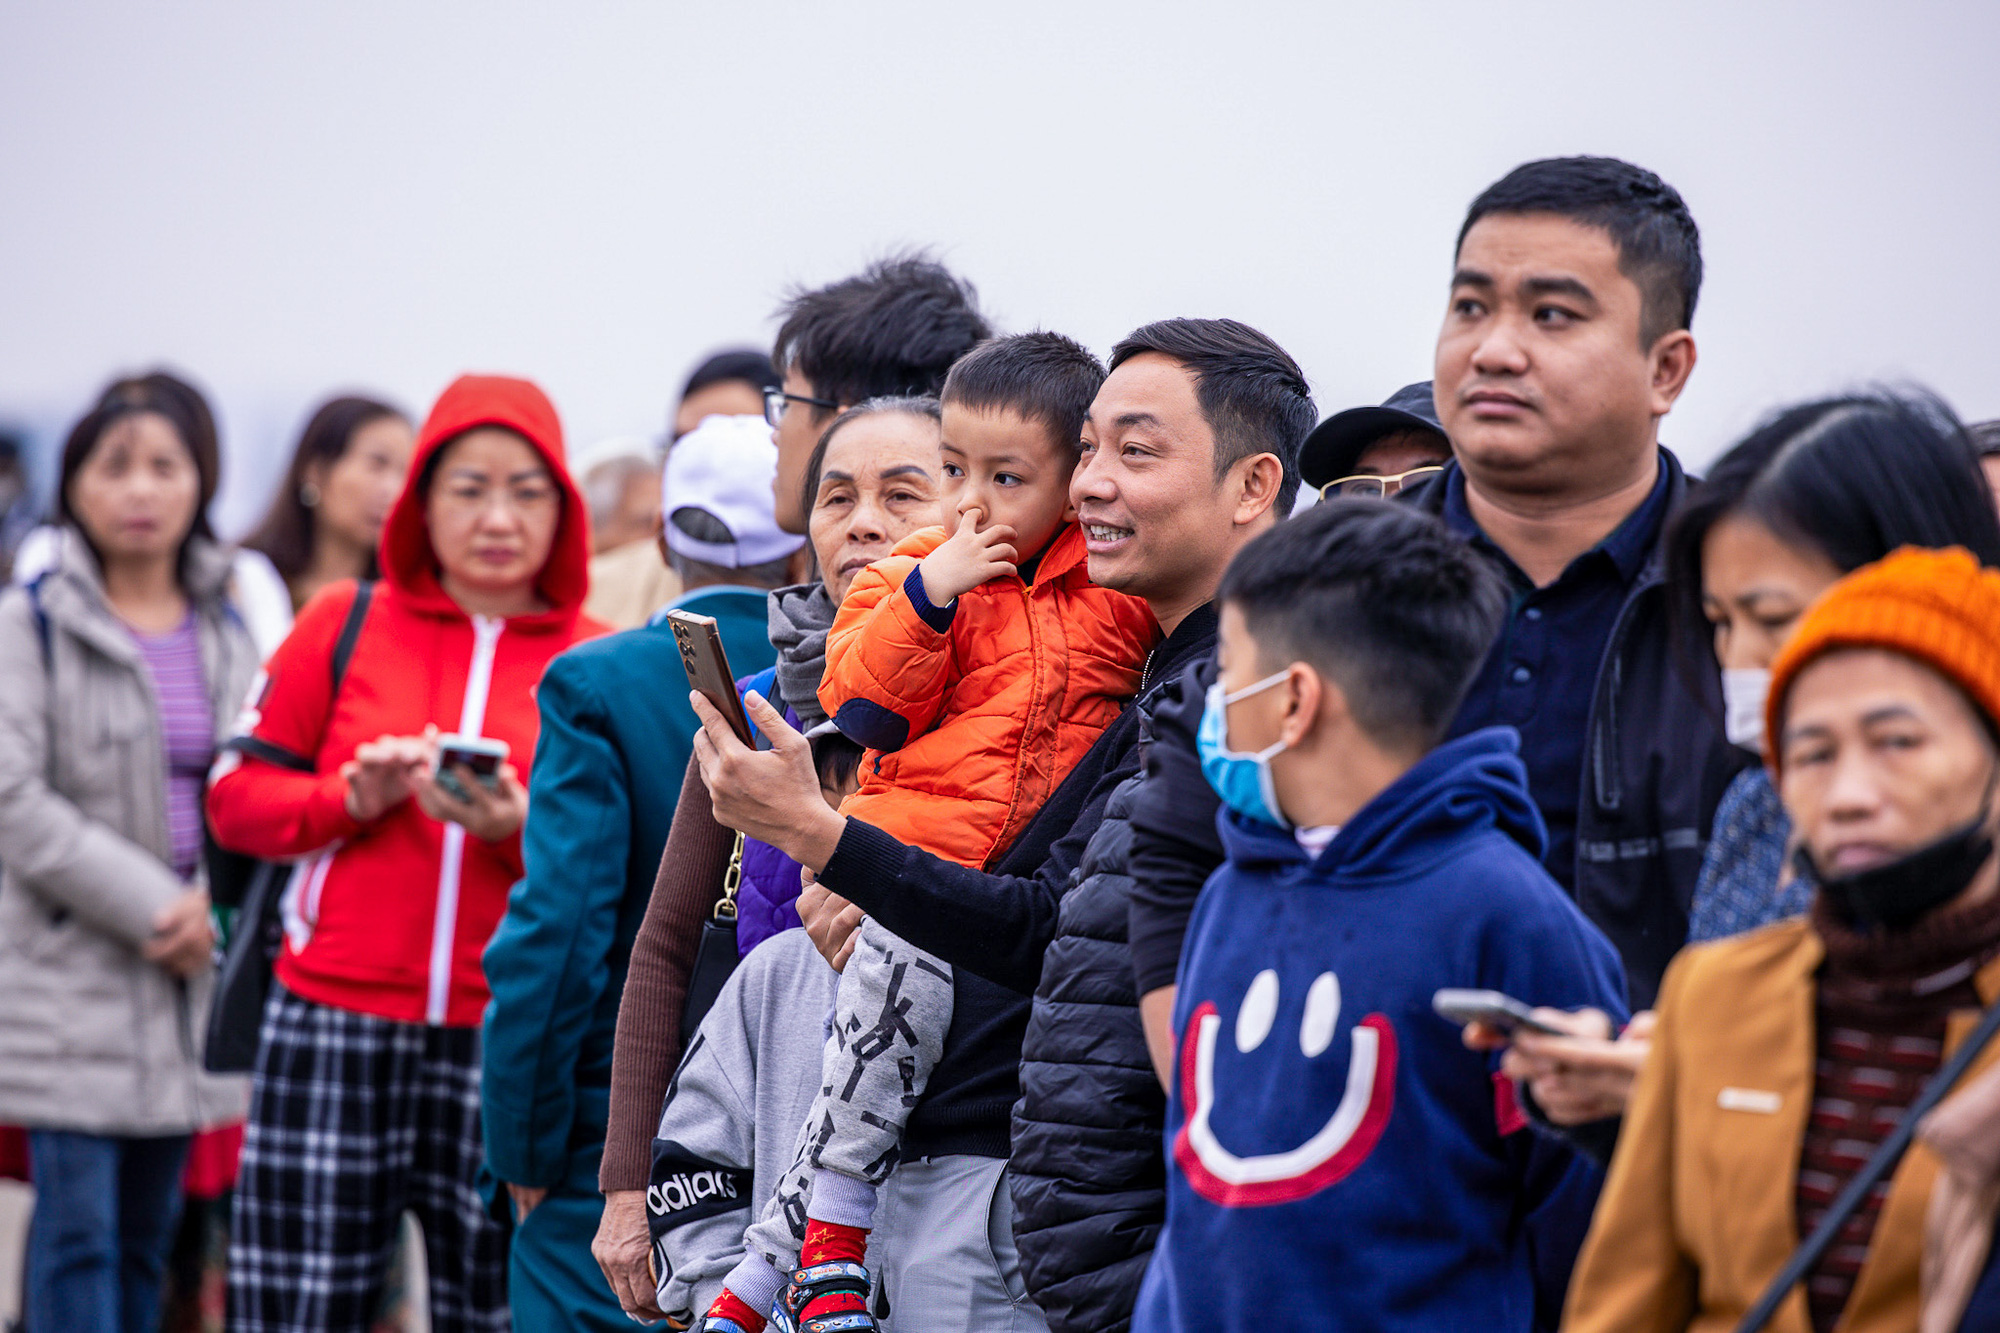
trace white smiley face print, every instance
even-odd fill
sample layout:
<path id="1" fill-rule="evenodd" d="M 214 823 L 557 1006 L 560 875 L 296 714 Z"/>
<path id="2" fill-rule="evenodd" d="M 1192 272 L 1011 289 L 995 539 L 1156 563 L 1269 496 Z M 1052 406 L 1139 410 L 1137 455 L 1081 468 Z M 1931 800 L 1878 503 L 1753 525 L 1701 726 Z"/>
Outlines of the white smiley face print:
<path id="1" fill-rule="evenodd" d="M 1197 1193 L 1222 1207 L 1253 1207 L 1289 1202 L 1309 1196 L 1345 1177 L 1364 1161 L 1377 1143 L 1393 1111 L 1397 1048 L 1394 1030 L 1384 1014 L 1368 1014 L 1353 1028 L 1343 1096 L 1327 1121 L 1303 1142 L 1287 1151 L 1242 1157 L 1222 1145 L 1211 1120 L 1216 1107 L 1215 1058 L 1224 1023 L 1213 1001 L 1197 1006 L 1190 1018 L 1182 1049 L 1182 1101 L 1187 1118 L 1174 1143 L 1175 1160 Z M 1307 989 L 1297 1036 L 1298 1057 L 1310 1062 L 1324 1056 L 1333 1042 L 1342 1006 L 1339 979 L 1331 971 L 1319 973 Z M 1270 1039 L 1281 998 L 1278 973 L 1266 968 L 1253 978 L 1237 1010 L 1233 1037 L 1237 1052 L 1248 1055 Z M 1271 1059 L 1290 1059 L 1289 1052 L 1273 1051 Z"/>

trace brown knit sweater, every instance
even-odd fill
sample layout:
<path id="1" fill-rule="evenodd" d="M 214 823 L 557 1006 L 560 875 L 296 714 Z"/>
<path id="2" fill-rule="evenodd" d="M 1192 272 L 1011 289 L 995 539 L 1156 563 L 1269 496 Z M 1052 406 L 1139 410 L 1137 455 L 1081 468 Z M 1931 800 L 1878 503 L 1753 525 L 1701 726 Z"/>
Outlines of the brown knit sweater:
<path id="1" fill-rule="evenodd" d="M 681 1054 L 680 1023 L 701 926 L 720 897 L 735 835 L 714 820 L 710 798 L 695 763 L 690 762 L 647 910 L 634 943 L 616 1027 L 607 1135 L 600 1170 L 600 1189 L 605 1192 L 646 1189 L 651 1168 L 651 1148 L 666 1091 Z"/>
<path id="2" fill-rule="evenodd" d="M 1821 895 L 1814 900 L 1810 918 L 1825 947 L 1816 1000 L 1816 1060 L 1813 1104 L 1804 1139 L 1797 1188 L 1797 1213 L 1801 1238 L 1811 1234 L 1841 1190 L 1889 1134 L 1942 1063 L 1947 1020 L 1953 1010 L 1982 1007 L 1972 977 L 2000 948 L 2000 895 L 1962 908 L 1942 910 L 1895 934 L 1861 934 L 1840 919 Z M 1885 1177 L 1855 1211 L 1806 1281 L 1809 1308 L 1816 1333 L 1829 1333 L 1847 1304 L 1891 1182 Z"/>

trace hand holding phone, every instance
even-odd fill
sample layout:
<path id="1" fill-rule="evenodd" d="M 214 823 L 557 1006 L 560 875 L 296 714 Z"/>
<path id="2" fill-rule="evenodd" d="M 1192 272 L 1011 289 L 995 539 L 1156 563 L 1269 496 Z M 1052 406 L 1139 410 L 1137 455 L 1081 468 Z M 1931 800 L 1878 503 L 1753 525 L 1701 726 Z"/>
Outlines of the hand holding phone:
<path id="1" fill-rule="evenodd" d="M 675 638 L 690 686 L 725 718 L 738 738 L 748 747 L 756 747 L 720 637 L 718 623 L 713 617 L 673 609 L 665 617 Z"/>
<path id="2" fill-rule="evenodd" d="M 479 784 L 490 791 L 498 790 L 500 768 L 511 750 L 506 742 L 482 737 L 447 734 L 436 738 L 436 756 L 432 769 L 432 777 L 436 784 L 459 802 L 470 803 L 474 797 L 454 770 L 461 768 L 468 770 Z"/>
<path id="3" fill-rule="evenodd" d="M 1442 988 L 1433 993 L 1433 1010 L 1442 1017 L 1461 1027 L 1477 1022 L 1510 1036 L 1518 1030 L 1558 1036 L 1565 1035 L 1561 1030 L 1534 1018 L 1529 1006 L 1501 992 L 1484 989 Z"/>

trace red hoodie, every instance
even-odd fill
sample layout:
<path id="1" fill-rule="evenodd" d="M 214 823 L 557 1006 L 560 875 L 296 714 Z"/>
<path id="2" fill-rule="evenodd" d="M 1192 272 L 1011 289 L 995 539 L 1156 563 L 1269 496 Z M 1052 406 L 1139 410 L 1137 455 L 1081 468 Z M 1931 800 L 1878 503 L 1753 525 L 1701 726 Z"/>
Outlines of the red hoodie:
<path id="1" fill-rule="evenodd" d="M 525 779 L 539 728 L 533 691 L 548 661 L 568 647 L 607 629 L 579 613 L 587 589 L 588 523 L 585 507 L 566 470 L 560 425 L 549 399 L 526 380 L 465 375 L 444 391 L 421 431 L 408 483 L 389 516 L 381 547 L 382 580 L 369 607 L 336 700 L 331 689 L 331 654 L 357 590 L 351 581 L 331 586 L 314 596 L 265 668 L 209 792 L 208 813 L 216 839 L 230 848 L 265 858 L 297 860 L 282 901 L 285 938 L 274 971 L 285 986 L 311 1001 L 403 1022 L 477 1026 L 488 998 L 480 957 L 523 870 L 518 835 L 491 844 L 431 818 L 410 798 L 365 826 L 348 817 L 340 769 L 361 744 L 385 735 L 420 735 L 425 727 L 504 740 Z M 563 513 L 537 588 L 550 611 L 506 618 L 470 617 L 443 591 L 416 481 L 431 458 L 455 437 L 481 425 L 502 425 L 524 436 L 539 452 L 561 489 Z"/>

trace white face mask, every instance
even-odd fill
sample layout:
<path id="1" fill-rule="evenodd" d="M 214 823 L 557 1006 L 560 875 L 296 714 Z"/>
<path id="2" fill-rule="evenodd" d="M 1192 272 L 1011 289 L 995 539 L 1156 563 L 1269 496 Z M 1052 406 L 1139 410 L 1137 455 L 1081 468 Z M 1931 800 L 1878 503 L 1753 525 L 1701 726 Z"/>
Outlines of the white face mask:
<path id="1" fill-rule="evenodd" d="M 1765 728 L 1765 705 L 1772 675 L 1768 668 L 1725 669 L 1721 673 L 1724 708 L 1725 735 L 1731 744 L 1756 752 L 1762 752 Z"/>

